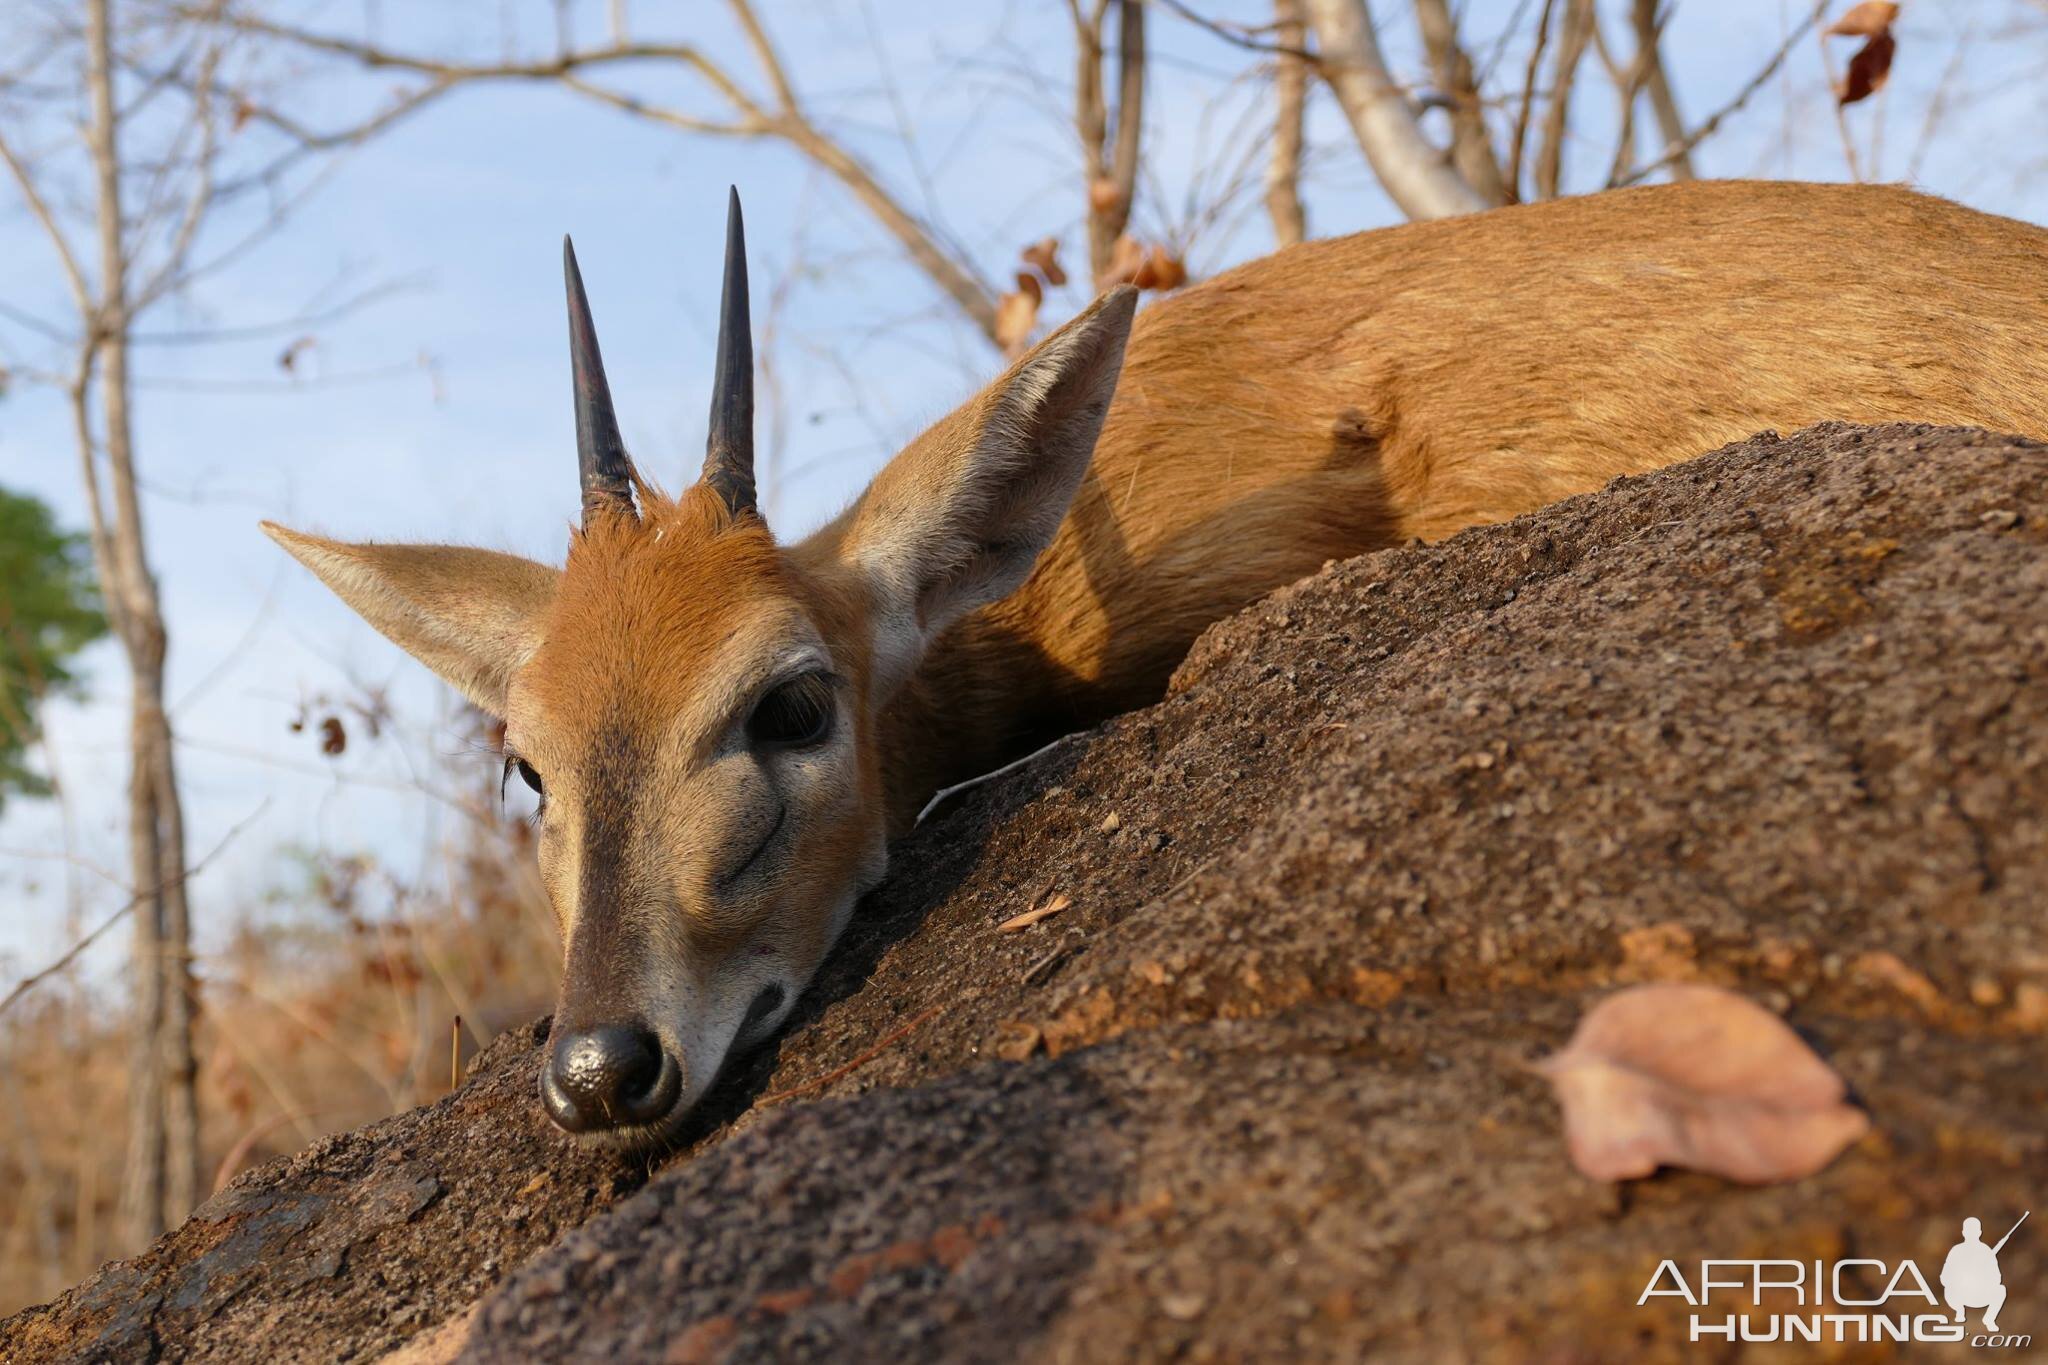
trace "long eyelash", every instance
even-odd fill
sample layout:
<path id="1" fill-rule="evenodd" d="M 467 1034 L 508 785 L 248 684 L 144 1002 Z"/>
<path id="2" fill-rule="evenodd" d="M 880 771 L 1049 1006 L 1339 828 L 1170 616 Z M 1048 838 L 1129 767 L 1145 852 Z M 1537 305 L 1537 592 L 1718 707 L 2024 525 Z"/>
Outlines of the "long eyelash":
<path id="1" fill-rule="evenodd" d="M 503 808 L 510 777 L 521 757 L 509 749 L 502 749 L 503 761 L 500 784 L 500 803 Z M 533 812 L 529 815 L 521 817 L 522 822 L 531 825 L 537 825 L 547 807 L 547 796 L 545 790 L 536 794 L 536 803 Z"/>

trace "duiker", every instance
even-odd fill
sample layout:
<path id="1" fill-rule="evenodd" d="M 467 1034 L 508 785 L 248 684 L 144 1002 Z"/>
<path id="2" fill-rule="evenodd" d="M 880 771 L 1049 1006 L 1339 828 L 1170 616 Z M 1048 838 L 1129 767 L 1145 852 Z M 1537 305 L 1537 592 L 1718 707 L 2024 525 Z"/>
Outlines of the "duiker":
<path id="1" fill-rule="evenodd" d="M 568 946 L 566 970 L 541 1089 L 548 1112 L 568 1131 L 643 1146 L 671 1132 L 731 1055 L 779 1026 L 928 793 L 1155 696 L 1201 628 L 1330 559 L 1491 522 L 1765 429 L 1834 418 L 1968 423 L 2048 438 L 2048 233 L 1896 189 L 1721 182 L 1623 191 L 1311 243 L 1230 272 L 1134 315 L 1130 290 L 1107 293 L 898 455 L 844 514 L 800 543 L 778 545 L 755 504 L 747 283 L 736 197 L 731 212 L 709 448 L 701 480 L 671 499 L 638 475 L 623 449 L 574 257 L 567 267 L 582 515 L 561 570 L 481 549 L 343 543 L 265 528 L 378 629 L 505 723 L 508 764 L 544 797 L 538 856 Z"/>

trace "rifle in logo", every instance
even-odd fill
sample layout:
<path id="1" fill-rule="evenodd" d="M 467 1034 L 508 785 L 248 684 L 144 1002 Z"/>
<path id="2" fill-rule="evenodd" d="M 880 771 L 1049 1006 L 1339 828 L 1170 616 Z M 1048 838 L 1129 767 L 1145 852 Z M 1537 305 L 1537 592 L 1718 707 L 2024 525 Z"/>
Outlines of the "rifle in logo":
<path id="1" fill-rule="evenodd" d="M 1959 1323 L 1965 1320 L 1967 1309 L 1983 1309 L 1983 1325 L 1986 1332 L 1998 1333 L 1997 1315 L 2006 1300 L 2007 1291 L 2003 1285 L 1997 1255 L 2031 1213 L 2029 1209 L 1996 1244 L 1988 1247 L 1981 1242 L 1981 1222 L 1975 1217 L 1967 1218 L 1962 1225 L 1963 1239 L 1948 1252 L 1940 1276 L 1944 1299 Z"/>

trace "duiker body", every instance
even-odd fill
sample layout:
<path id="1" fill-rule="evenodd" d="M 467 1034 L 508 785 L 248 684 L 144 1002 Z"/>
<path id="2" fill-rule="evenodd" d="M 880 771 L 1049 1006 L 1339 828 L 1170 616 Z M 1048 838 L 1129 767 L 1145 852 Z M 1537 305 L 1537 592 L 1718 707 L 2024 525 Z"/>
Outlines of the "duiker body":
<path id="1" fill-rule="evenodd" d="M 1617 192 L 1311 243 L 1234 270 L 1134 315 L 1128 289 L 1104 296 L 902 452 L 841 517 L 802 542 L 777 546 L 753 503 L 744 267 L 735 204 L 710 452 L 702 480 L 672 499 L 648 486 L 625 459 L 572 262 L 571 307 L 585 512 L 562 571 L 472 548 L 348 544 L 267 528 L 374 625 L 506 723 L 512 765 L 545 796 L 539 859 L 569 949 L 542 1097 L 562 1127 L 633 1146 L 670 1133 L 729 1055 L 777 1027 L 926 796 L 1059 734 L 1152 699 L 1203 627 L 1330 559 L 1503 519 L 1756 432 L 1832 419 L 1963 423 L 2048 438 L 2048 232 L 1897 189 L 1707 182 Z"/>

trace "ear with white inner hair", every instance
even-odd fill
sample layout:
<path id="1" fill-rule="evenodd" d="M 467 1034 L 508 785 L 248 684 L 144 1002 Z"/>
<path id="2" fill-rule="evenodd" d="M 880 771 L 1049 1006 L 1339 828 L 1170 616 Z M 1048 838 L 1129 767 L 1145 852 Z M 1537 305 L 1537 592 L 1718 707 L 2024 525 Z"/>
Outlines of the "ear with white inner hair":
<path id="1" fill-rule="evenodd" d="M 518 556 L 459 546 L 352 544 L 306 535 L 265 521 L 260 528 L 317 576 L 368 623 L 492 715 L 503 718 L 511 678 L 539 646 L 559 571 Z"/>
<path id="2" fill-rule="evenodd" d="M 877 614 L 874 680 L 884 697 L 910 675 L 933 638 L 961 616 L 1007 595 L 1021 585 L 1057 530 L 1089 464 L 1120 374 L 1138 294 L 1127 286 L 1112 290 L 1029 352 L 973 400 L 928 430 L 886 466 L 847 515 L 842 552 L 873 584 Z"/>

